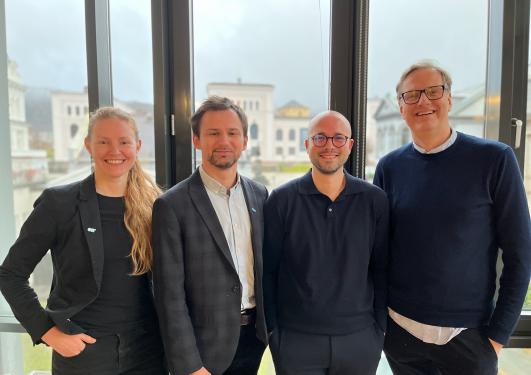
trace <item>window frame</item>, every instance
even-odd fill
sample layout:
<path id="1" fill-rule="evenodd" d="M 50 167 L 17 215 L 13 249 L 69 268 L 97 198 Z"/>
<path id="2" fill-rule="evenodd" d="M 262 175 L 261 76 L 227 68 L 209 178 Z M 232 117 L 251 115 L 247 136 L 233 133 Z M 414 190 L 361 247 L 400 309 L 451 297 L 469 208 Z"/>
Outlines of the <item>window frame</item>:
<path id="1" fill-rule="evenodd" d="M 489 0 L 489 30 L 487 52 L 486 94 L 485 107 L 485 136 L 490 139 L 497 140 L 511 146 L 516 155 L 522 176 L 525 162 L 527 101 L 530 4 L 530 0 L 509 0 L 502 2 Z M 522 310 L 519 320 L 507 346 L 511 348 L 531 348 L 531 310 Z M 514 117 L 523 121 L 519 140 L 516 139 L 517 134 Z M 502 270 L 503 264 L 499 255 L 498 260 L 498 271 Z"/>
<path id="2" fill-rule="evenodd" d="M 508 0 L 501 2 L 497 0 L 489 0 L 489 30 L 487 50 L 487 59 L 486 96 L 502 100 L 486 100 L 485 116 L 486 120 L 485 129 L 486 137 L 506 143 L 514 149 L 516 132 L 510 119 L 517 118 L 523 121 L 519 148 L 515 152 L 522 172 L 524 167 L 525 137 L 528 67 L 529 28 L 530 0 Z M 365 178 L 365 172 L 367 77 L 369 0 L 362 0 L 355 2 L 344 0 L 332 0 L 331 23 L 331 76 L 330 109 L 337 110 L 347 117 L 351 123 L 353 136 L 357 141 L 354 146 L 346 169 L 356 177 Z M 522 311 L 514 332 L 506 347 L 513 348 L 531 348 L 531 311 Z"/>
<path id="3" fill-rule="evenodd" d="M 175 2 L 168 0 L 151 0 L 153 53 L 155 150 L 157 183 L 166 189 L 188 177 L 193 172 L 194 158 L 189 120 L 193 110 L 193 79 L 192 0 Z M 487 97 L 500 97 L 499 102 L 486 100 L 486 136 L 515 146 L 515 130 L 511 123 L 513 117 L 523 119 L 520 148 L 515 149 L 521 169 L 524 165 L 528 58 L 529 38 L 529 14 L 530 0 L 508 0 L 503 2 L 489 0 L 489 29 L 487 67 Z M 329 108 L 345 115 L 352 125 L 352 133 L 357 142 L 345 167 L 353 175 L 364 179 L 365 169 L 368 39 L 369 1 L 331 0 L 331 39 Z M 94 1 L 85 0 L 89 110 L 93 111 L 100 106 L 113 104 L 110 40 L 109 0 Z M 523 312 L 508 347 L 531 348 L 531 312 Z M 10 136 L 0 136 L 0 174 L 5 175 L 11 174 Z M 7 78 L 3 74 L 0 78 L 0 120 L 9 123 L 8 110 Z M 14 240 L 14 221 L 0 227 L 0 242 L 7 249 Z M 12 181 L 0 186 L 0 205 L 12 209 Z M 5 0 L 0 0 L 0 50 L 6 51 Z M 0 332 L 25 332 L 19 324 L 10 316 L 0 320 Z M 7 61 L 0 61 L 0 68 L 7 72 Z M 9 127 L 0 127 L 0 132 L 9 134 Z"/>

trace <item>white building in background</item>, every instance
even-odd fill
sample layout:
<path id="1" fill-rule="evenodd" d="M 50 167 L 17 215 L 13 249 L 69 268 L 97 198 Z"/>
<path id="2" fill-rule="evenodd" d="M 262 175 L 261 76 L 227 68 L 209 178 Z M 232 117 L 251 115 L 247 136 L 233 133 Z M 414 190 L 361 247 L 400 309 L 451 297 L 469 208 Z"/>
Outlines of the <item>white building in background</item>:
<path id="1" fill-rule="evenodd" d="M 9 107 L 9 119 L 10 133 L 12 176 L 14 199 L 14 206 L 15 226 L 18 233 L 22 224 L 32 210 L 32 205 L 41 187 L 45 182 L 48 176 L 48 167 L 46 151 L 42 150 L 34 150 L 30 148 L 30 131 L 31 125 L 26 122 L 25 93 L 25 88 L 21 82 L 21 78 L 17 70 L 17 66 L 14 61 L 8 60 L 8 85 Z"/>
<path id="2" fill-rule="evenodd" d="M 372 171 L 375 167 L 377 161 L 376 154 L 377 123 L 376 125 L 375 115 L 382 102 L 382 98 L 367 98 L 366 119 L 366 167 Z"/>
<path id="3" fill-rule="evenodd" d="M 395 97 L 389 95 L 383 99 L 374 116 L 376 123 L 376 159 L 380 158 L 389 152 L 411 141 L 410 131 L 402 119 L 399 112 L 399 108 Z M 484 112 L 485 104 L 485 90 L 483 84 L 474 88 L 465 91 L 452 94 L 452 109 L 449 115 L 449 119 L 452 126 L 458 131 L 479 137 L 484 137 L 485 129 L 484 130 L 485 116 Z M 528 202 L 531 210 L 531 94 L 531 71 L 528 72 L 528 78 L 527 114 L 526 133 L 526 141 L 524 169 L 524 181 L 528 198 Z"/>
<path id="4" fill-rule="evenodd" d="M 273 124 L 274 134 L 274 138 L 272 141 L 274 149 L 274 153 L 269 161 L 278 161 L 298 163 L 303 162 L 308 162 L 308 158 L 304 142 L 308 135 L 308 124 L 310 120 L 310 109 L 293 100 L 281 107 L 276 111 Z"/>
<path id="5" fill-rule="evenodd" d="M 307 162 L 307 156 L 304 145 L 304 140 L 307 136 L 307 128 L 310 117 L 310 109 L 294 101 L 290 101 L 285 105 L 275 110 L 273 103 L 274 86 L 266 84 L 228 83 L 210 83 L 207 87 L 208 95 L 218 95 L 230 97 L 246 112 L 248 119 L 248 147 L 242 158 L 247 161 L 261 161 L 264 165 L 282 162 L 296 163 Z M 54 148 L 54 170 L 65 172 L 78 168 L 88 161 L 88 156 L 84 150 L 83 140 L 86 134 L 89 116 L 87 92 L 61 91 L 52 91 L 51 95 Z M 146 167 L 154 172 L 154 142 L 153 109 L 152 104 L 132 102 L 124 102 L 116 100 L 115 105 L 132 114 L 138 125 L 140 136 L 143 142 L 140 157 Z"/>
<path id="6" fill-rule="evenodd" d="M 26 123 L 25 104 L 25 88 L 21 82 L 21 78 L 17 71 L 17 66 L 14 61 L 8 60 L 8 78 L 9 112 L 11 147 L 12 152 L 18 152 L 18 153 L 29 150 L 29 131 L 30 125 Z M 15 167 L 12 172 L 16 172 Z"/>
<path id="7" fill-rule="evenodd" d="M 381 101 L 374 115 L 376 134 L 374 147 L 375 151 L 375 159 L 378 160 L 389 152 L 397 148 L 411 140 L 409 129 L 401 118 L 398 105 L 395 97 L 387 94 Z"/>
<path id="8" fill-rule="evenodd" d="M 66 173 L 74 171 L 87 165 L 89 161 L 89 156 L 84 147 L 84 139 L 87 133 L 89 117 L 88 96 L 86 88 L 83 92 L 69 91 L 51 91 L 54 155 L 54 171 Z M 154 145 L 153 105 L 148 103 L 126 102 L 115 100 L 114 105 L 131 114 L 135 119 L 139 131 L 139 135 L 142 140 L 142 148 L 139 156 L 147 169 L 154 171 L 154 158 L 155 154 Z"/>
<path id="9" fill-rule="evenodd" d="M 239 83 L 210 83 L 207 87 L 207 94 L 229 97 L 247 113 L 249 127 L 248 132 L 248 145 L 247 152 L 243 154 L 243 158 L 252 161 L 261 161 L 264 165 L 282 162 L 295 163 L 307 162 L 307 155 L 304 146 L 304 140 L 307 136 L 307 128 L 310 117 L 310 109 L 295 101 L 290 101 L 283 106 L 275 110 L 273 100 L 274 86 L 266 84 L 253 84 L 237 82 Z"/>
<path id="10" fill-rule="evenodd" d="M 248 119 L 248 140 L 247 151 L 241 156 L 250 159 L 255 158 L 264 159 L 271 158 L 274 152 L 272 143 L 268 141 L 273 137 L 273 123 L 274 113 L 273 96 L 274 86 L 265 84 L 222 83 L 209 83 L 207 86 L 207 96 L 216 95 L 230 98 L 245 111 Z"/>
<path id="11" fill-rule="evenodd" d="M 68 166 L 70 162 L 78 160 L 80 155 L 83 150 L 83 140 L 86 135 L 89 115 L 88 110 L 88 94 L 86 90 L 82 92 L 62 91 L 57 91 L 51 92 L 53 134 L 53 146 L 54 152 L 53 159 L 57 167 L 64 171 L 68 170 Z"/>

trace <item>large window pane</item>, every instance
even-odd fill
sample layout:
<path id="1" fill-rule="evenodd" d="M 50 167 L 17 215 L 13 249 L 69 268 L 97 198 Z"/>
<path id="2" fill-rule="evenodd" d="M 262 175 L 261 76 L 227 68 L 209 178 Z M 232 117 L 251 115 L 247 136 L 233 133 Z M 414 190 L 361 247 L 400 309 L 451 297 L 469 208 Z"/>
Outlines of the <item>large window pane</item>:
<path id="1" fill-rule="evenodd" d="M 14 218 L 9 217 L 4 220 L 15 220 L 17 232 L 31 211 L 33 202 L 43 188 L 78 180 L 90 173 L 89 158 L 83 148 L 83 139 L 86 133 L 88 114 L 84 21 L 84 4 L 83 0 L 71 1 L 64 0 L 44 3 L 25 0 L 6 0 L 7 41 L 8 53 L 9 113 L 14 193 Z M 44 301 L 50 286 L 49 263 L 42 275 L 37 269 L 31 282 Z"/>
<path id="2" fill-rule="evenodd" d="M 111 43 L 112 69 L 114 104 L 132 114 L 136 121 L 139 129 L 139 135 L 142 141 L 142 147 L 138 157 L 145 169 L 155 178 L 154 122 L 153 117 L 153 79 L 151 25 L 151 1 L 110 0 Z"/>
<path id="3" fill-rule="evenodd" d="M 527 196 L 528 204 L 531 210 L 531 65 L 529 66 L 528 77 L 528 81 L 527 85 L 528 89 L 527 96 L 527 104 L 526 127 L 526 141 L 525 146 L 524 169 L 524 182 L 526 190 Z M 524 305 L 524 310 L 531 310 L 531 282 L 527 293 Z M 529 54 L 528 58 L 528 62 L 531 64 L 531 37 L 530 39 Z"/>
<path id="4" fill-rule="evenodd" d="M 485 82 L 487 55 L 488 15 L 489 0 L 472 0 L 464 2 L 457 0 L 446 1 L 443 6 L 439 0 L 400 0 L 396 1 L 370 0 L 369 15 L 368 87 L 366 176 L 368 180 L 372 181 L 376 165 L 379 159 L 391 151 L 411 141 L 410 131 L 400 115 L 395 88 L 401 74 L 409 66 L 419 60 L 433 60 L 447 70 L 453 78 L 452 95 L 453 102 L 449 118 L 452 127 L 458 131 L 483 138 L 485 133 L 484 121 Z M 386 362 L 382 360 L 379 371 L 390 373 Z M 521 374 L 512 370 L 504 374 Z M 513 356 L 512 352 L 505 354 L 503 358 Z M 520 357 L 513 357 L 516 361 Z"/>
<path id="5" fill-rule="evenodd" d="M 453 79 L 452 95 L 453 103 L 449 118 L 452 126 L 459 131 L 481 137 L 484 137 L 484 109 L 488 16 L 488 0 L 472 0 L 464 2 L 457 0 L 446 1 L 443 6 L 439 0 L 399 0 L 395 1 L 371 0 L 370 5 L 368 72 L 367 138 L 366 171 L 367 179 L 372 181 L 374 170 L 378 160 L 387 153 L 411 141 L 409 130 L 401 118 L 395 92 L 395 87 L 401 74 L 408 66 L 421 59 L 434 60 L 448 70 Z"/>
<path id="6" fill-rule="evenodd" d="M 196 107 L 209 95 L 215 94 L 230 97 L 244 109 L 249 119 L 249 140 L 247 149 L 240 160 L 241 173 L 265 184 L 270 189 L 301 175 L 310 168 L 304 146 L 308 121 L 315 114 L 328 107 L 329 55 L 328 51 L 330 0 L 256 1 L 246 1 L 232 0 L 221 2 L 210 0 L 195 0 L 193 4 L 194 44 L 194 82 Z"/>
<path id="7" fill-rule="evenodd" d="M 89 158 L 83 148 L 83 139 L 86 133 L 88 116 L 84 14 L 84 0 L 58 0 L 42 2 L 27 0 L 5 0 L 8 65 L 9 133 L 11 144 L 11 154 L 14 212 L 0 211 L 0 221 L 5 222 L 14 222 L 17 233 L 32 209 L 33 202 L 45 187 L 76 181 L 90 174 Z M 22 374 L 38 368 L 25 365 L 32 356 L 27 350 L 20 350 L 21 338 L 29 339 L 28 335 L 2 334 L 0 345 L 2 356 L 0 363 L 0 373 Z M 45 304 L 51 283 L 51 259 L 46 256 L 31 276 L 30 283 L 37 293 L 41 303 Z M 2 298 L 1 309 L 2 316 L 11 315 L 11 311 Z M 0 251 L 2 260 L 8 249 L 3 247 Z"/>

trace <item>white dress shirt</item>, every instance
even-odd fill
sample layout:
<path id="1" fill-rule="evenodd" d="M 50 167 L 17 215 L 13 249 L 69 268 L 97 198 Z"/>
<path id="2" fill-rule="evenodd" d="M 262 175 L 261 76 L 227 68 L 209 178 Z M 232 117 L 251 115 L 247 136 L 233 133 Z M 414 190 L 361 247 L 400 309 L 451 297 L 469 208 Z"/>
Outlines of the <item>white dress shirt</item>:
<path id="1" fill-rule="evenodd" d="M 255 307 L 254 284 L 254 260 L 251 236 L 251 227 L 250 218 L 244 194 L 239 175 L 238 175 L 236 184 L 228 190 L 223 185 L 207 174 L 201 166 L 199 168 L 200 175 L 225 236 L 232 258 L 234 264 L 242 286 L 242 293 L 241 310 L 248 309 Z"/>

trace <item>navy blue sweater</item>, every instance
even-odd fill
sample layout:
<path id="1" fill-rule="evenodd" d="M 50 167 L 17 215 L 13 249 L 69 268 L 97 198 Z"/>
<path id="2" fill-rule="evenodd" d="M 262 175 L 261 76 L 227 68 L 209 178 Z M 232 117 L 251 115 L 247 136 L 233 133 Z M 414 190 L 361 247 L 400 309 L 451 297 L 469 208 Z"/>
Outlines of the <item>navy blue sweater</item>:
<path id="1" fill-rule="evenodd" d="M 488 336 L 501 344 L 506 343 L 518 319 L 530 280 L 531 260 L 531 226 L 525 191 L 514 153 L 507 145 L 459 133 L 456 142 L 446 150 L 433 154 L 421 154 L 410 144 L 396 150 L 381 159 L 377 167 L 374 183 L 385 190 L 390 201 L 391 223 L 389 293 L 388 302 L 390 307 L 402 315 L 426 324 L 454 327 L 471 327 L 488 326 Z M 503 270 L 498 300 L 494 300 L 498 248 L 502 249 Z"/>
<path id="2" fill-rule="evenodd" d="M 307 333 L 335 335 L 347 334 L 374 324 L 375 320 L 384 331 L 387 317 L 386 304 L 386 275 L 388 228 L 388 202 L 382 190 L 366 182 L 346 174 L 346 186 L 334 202 L 318 191 L 313 182 L 312 177 L 309 173 L 274 190 L 264 206 L 265 233 L 263 254 L 264 264 L 264 304 L 268 331 L 278 326 Z"/>

